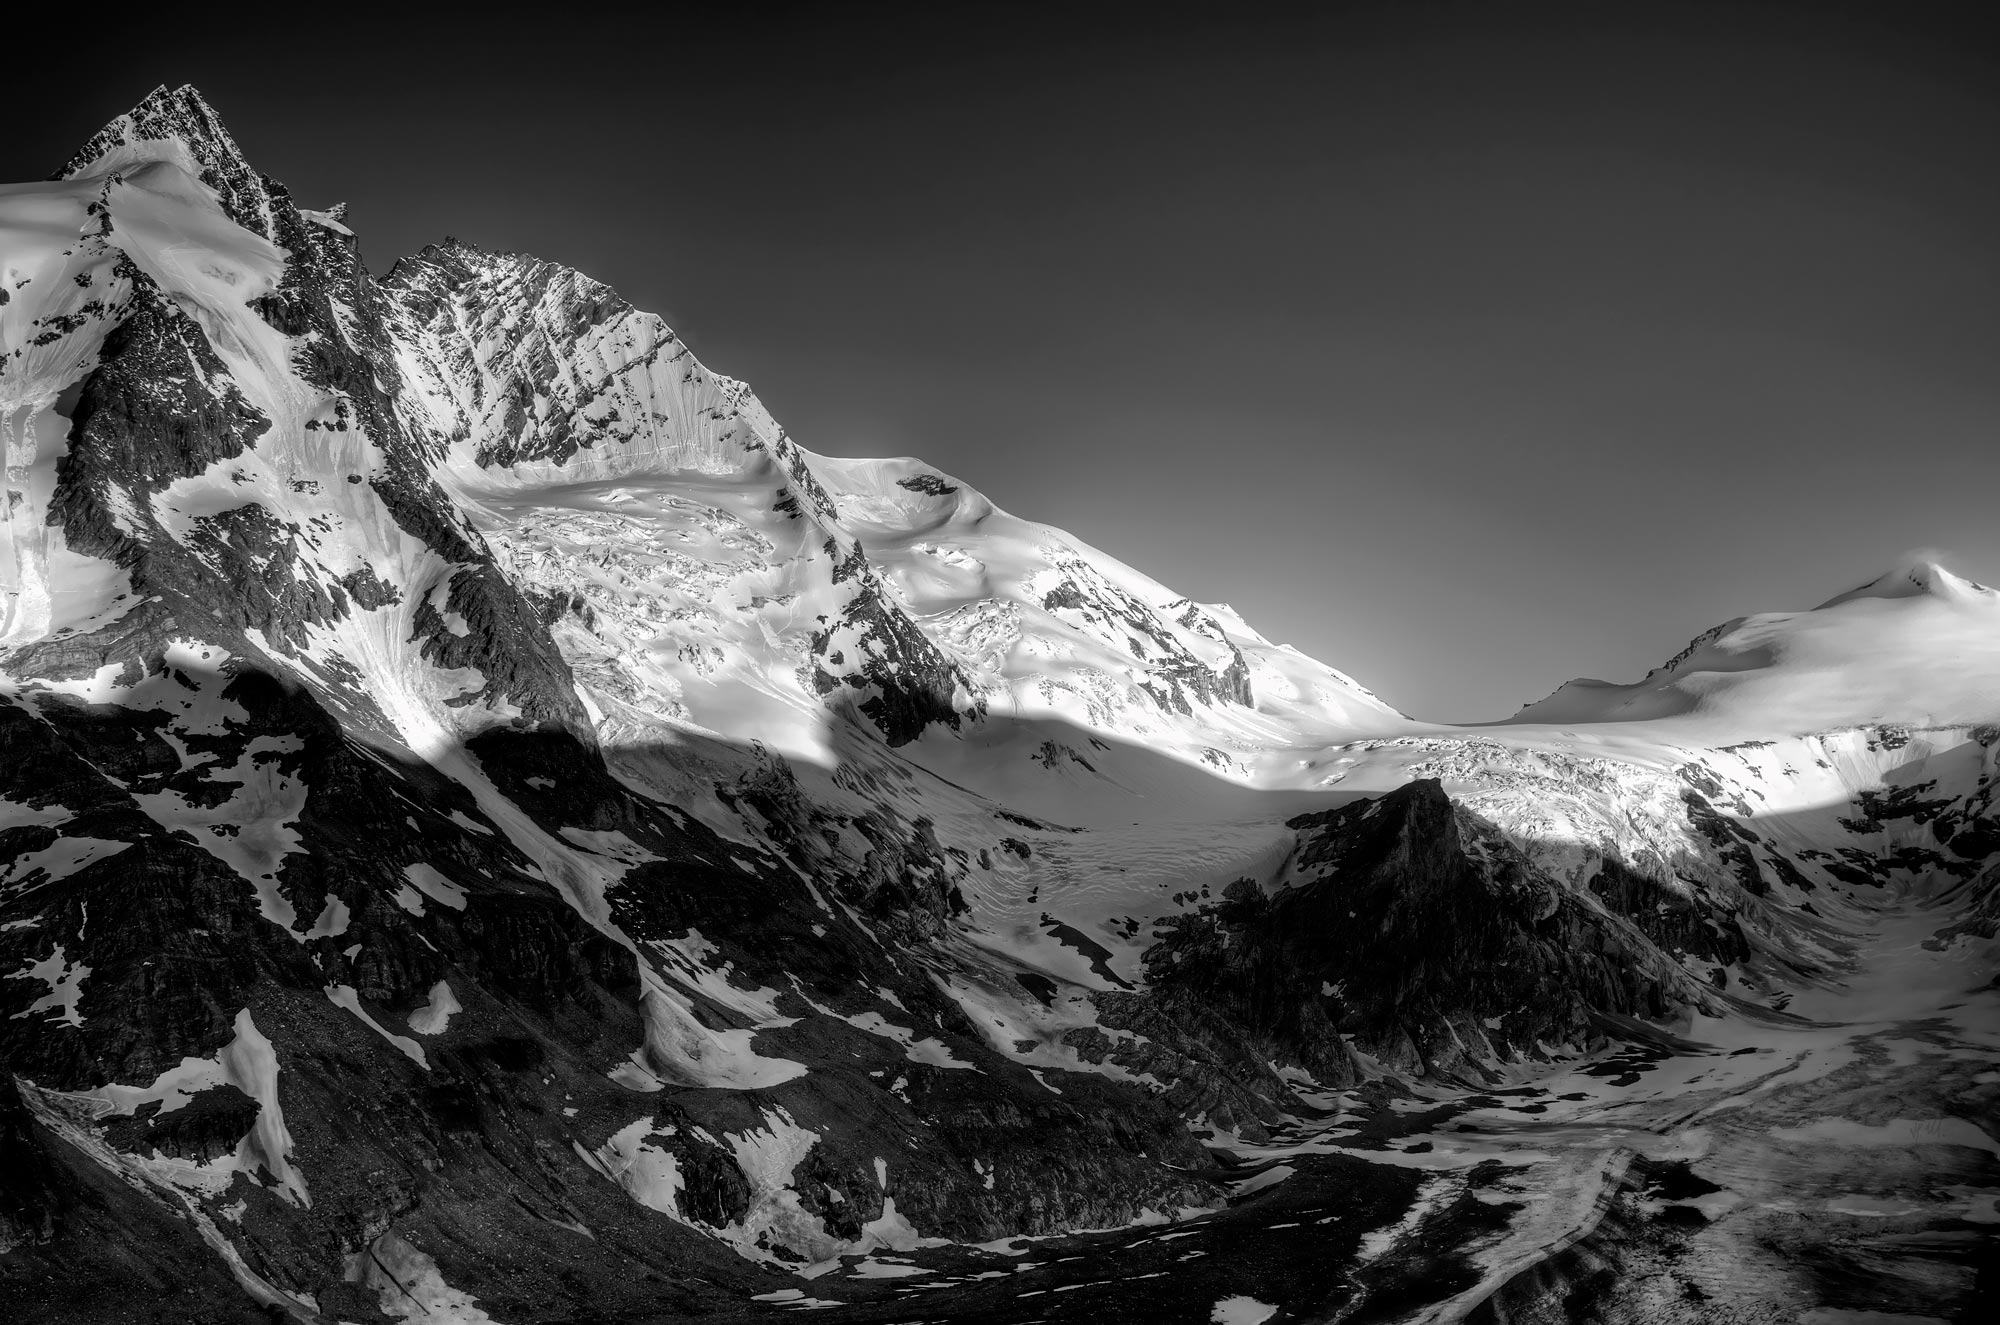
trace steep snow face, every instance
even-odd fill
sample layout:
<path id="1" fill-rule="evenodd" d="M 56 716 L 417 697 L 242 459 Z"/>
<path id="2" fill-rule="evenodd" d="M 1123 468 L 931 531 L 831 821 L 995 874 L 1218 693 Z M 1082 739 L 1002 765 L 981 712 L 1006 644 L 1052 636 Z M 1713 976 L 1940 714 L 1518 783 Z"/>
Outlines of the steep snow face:
<path id="1" fill-rule="evenodd" d="M 0 425 L 6 429 L 6 496 L 0 514 L 0 648 L 70 629 L 87 630 L 117 616 L 130 588 L 115 568 L 73 551 L 50 510 L 73 402 L 63 394 L 95 363 L 104 339 L 128 310 L 135 278 L 168 290 L 182 314 L 200 319 L 222 339 L 239 346 L 273 338 L 268 328 L 251 325 L 244 303 L 269 293 L 282 272 L 284 255 L 268 240 L 237 225 L 218 207 L 215 193 L 197 181 L 186 146 L 173 142 L 158 160 L 125 160 L 122 171 L 98 170 L 81 178 L 0 190 L 0 402 Z"/>
<path id="2" fill-rule="evenodd" d="M 1508 720 L 1514 725 L 1651 724 L 1666 739 L 1717 744 L 1887 723 L 1924 726 L 1989 722 L 2000 716 L 2000 593 L 1955 575 L 1934 563 L 1919 560 L 1806 612 L 1760 614 L 1731 621 L 1695 640 L 1682 653 L 1635 685 L 1575 680 Z"/>
<path id="3" fill-rule="evenodd" d="M 530 588 L 608 732 L 621 740 L 663 740 L 675 725 L 764 743 L 789 755 L 832 763 L 828 733 L 844 700 L 866 715 L 892 743 L 905 743 L 929 723 L 954 729 L 980 707 L 957 670 L 889 600 L 865 553 L 834 517 L 804 457 L 741 385 L 707 371 L 658 318 L 638 312 L 596 282 L 551 264 L 450 245 L 399 263 L 388 284 L 402 305 L 396 355 L 411 389 L 404 410 L 434 456 L 434 473 L 473 520 L 515 581 Z"/>
<path id="4" fill-rule="evenodd" d="M 401 389 L 385 356 L 375 295 L 344 228 L 311 218 L 250 169 L 199 97 L 163 91 L 98 135 L 57 182 L 0 193 L 0 229 L 8 243 L 7 303 L 0 310 L 8 492 L 0 535 L 1 643 L 18 675 L 55 675 L 78 665 L 66 643 L 123 621 L 143 641 L 174 619 L 239 657 L 297 675 L 354 724 L 424 753 L 521 719 L 583 722 L 555 658 L 543 658 L 542 677 L 492 676 L 460 662 L 467 614 L 505 622 L 523 611 L 511 587 L 496 583 L 468 525 L 417 468 L 390 400 Z"/>
<path id="5" fill-rule="evenodd" d="M 659 319 L 632 309 L 602 285 L 546 262 L 446 245 L 400 264 L 389 280 L 409 318 L 397 352 L 445 483 L 517 579 L 544 594 L 564 651 L 615 739 L 629 739 L 659 721 L 756 741 L 827 765 L 835 761 L 828 697 L 849 696 L 895 744 L 953 732 L 992 744 L 978 717 L 1046 720 L 1129 741 L 1239 779 L 1252 776 L 1248 756 L 1340 734 L 1409 725 L 1349 678 L 1261 638 L 1226 608 L 1199 606 L 1061 532 L 1011 517 L 973 490 L 912 460 L 836 460 L 797 447 L 744 385 L 706 370 Z"/>
<path id="6" fill-rule="evenodd" d="M 1225 605 L 1199 605 L 1062 531 L 1010 516 L 973 489 L 914 460 L 844 460 L 813 456 L 811 461 L 844 526 L 860 539 L 902 606 L 969 674 L 996 714 L 1061 721 L 1087 732 L 1144 744 L 1231 777 L 1247 778 L 1257 754 L 1356 733 L 1401 730 L 1413 725 L 1349 677 L 1289 649 L 1271 645 Z"/>
<path id="7" fill-rule="evenodd" d="M 117 617 L 130 599 L 130 585 L 115 568 L 73 550 L 50 509 L 74 401 L 63 394 L 95 365 L 106 336 L 131 312 L 135 283 L 165 293 L 180 314 L 200 322 L 213 343 L 273 369 L 284 366 L 280 337 L 245 307 L 275 289 L 288 255 L 271 240 L 270 199 L 208 107 L 186 90 L 156 97 L 99 133 L 53 182 L 0 187 L 0 424 L 6 432 L 6 494 L 0 505 L 0 650 L 63 630 L 88 630 Z M 205 366 L 189 362 L 181 370 L 200 375 Z"/>

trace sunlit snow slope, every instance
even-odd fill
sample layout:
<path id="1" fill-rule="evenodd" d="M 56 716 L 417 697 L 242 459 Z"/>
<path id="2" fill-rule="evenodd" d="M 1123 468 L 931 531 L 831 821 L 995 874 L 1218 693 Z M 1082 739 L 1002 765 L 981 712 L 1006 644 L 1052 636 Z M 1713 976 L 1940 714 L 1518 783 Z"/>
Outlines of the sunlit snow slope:
<path id="1" fill-rule="evenodd" d="M 707 371 L 657 317 L 634 310 L 588 277 L 531 259 L 448 246 L 400 263 L 388 283 L 418 315 L 397 350 L 440 461 L 436 471 L 518 579 L 568 594 L 569 617 L 557 634 L 598 712 L 614 725 L 665 721 L 748 739 L 824 764 L 833 762 L 826 697 L 871 689 L 876 722 L 897 745 L 942 726 L 1015 763 L 1089 760 L 1076 746 L 1094 734 L 1246 780 L 1259 754 L 1350 732 L 1408 725 L 1344 675 L 1264 640 L 1226 608 L 1197 605 L 1060 531 L 1012 517 L 970 488 L 913 460 L 836 460 L 797 446 L 741 384 Z M 948 695 L 962 725 L 892 692 L 928 684 Z M 1025 729 L 1042 722 L 1077 733 L 1046 748 Z"/>
<path id="2" fill-rule="evenodd" d="M 1509 719 L 1514 724 L 1566 725 L 1679 719 L 1657 729 L 1721 743 L 1881 723 L 1929 726 L 1988 722 L 2000 717 L 2000 698 L 1993 681 L 2000 673 L 2000 593 L 1955 575 L 1932 561 L 1916 560 L 1806 612 L 1773 612 L 1738 618 L 1701 635 L 1680 654 L 1636 684 L 1620 685 L 1591 680 L 1575 680 Z"/>

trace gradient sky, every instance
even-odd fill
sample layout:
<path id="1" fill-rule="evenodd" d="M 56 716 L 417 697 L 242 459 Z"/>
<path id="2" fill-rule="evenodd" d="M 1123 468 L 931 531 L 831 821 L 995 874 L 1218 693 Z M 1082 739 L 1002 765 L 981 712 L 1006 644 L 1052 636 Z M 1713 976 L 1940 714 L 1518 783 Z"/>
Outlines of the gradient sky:
<path id="1" fill-rule="evenodd" d="M 1745 612 L 1810 607 L 1924 545 L 1973 578 L 2000 582 L 2000 59 L 1975 6 L 1813 3 L 1550 4 L 1396 2 L 1323 6 L 1308 26 L 1234 6 L 662 6 L 641 20 L 582 5 L 487 19 L 323 10 L 353 27 L 290 37 L 262 17 L 100 28 L 11 66 L 0 178 L 37 178 L 157 83 L 196 83 L 258 164 L 310 207 L 344 199 L 374 268 L 445 234 L 577 265 L 669 319 L 711 367 L 748 380 L 797 439 L 822 453 L 919 455 L 1022 515 L 1059 525 L 1200 600 L 1230 602 L 1264 633 L 1346 670 L 1403 709 L 1436 719 L 1496 719 L 1578 673 L 1631 681 L 1706 627 Z"/>

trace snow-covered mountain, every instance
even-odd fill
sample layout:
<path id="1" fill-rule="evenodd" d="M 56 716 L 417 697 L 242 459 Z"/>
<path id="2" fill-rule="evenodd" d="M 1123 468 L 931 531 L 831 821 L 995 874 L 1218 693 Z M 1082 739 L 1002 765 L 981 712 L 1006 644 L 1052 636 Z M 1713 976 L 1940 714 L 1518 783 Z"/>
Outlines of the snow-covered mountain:
<path id="1" fill-rule="evenodd" d="M 446 240 L 372 278 L 338 207 L 307 210 L 246 162 L 210 107 L 187 88 L 153 93 L 47 182 L 0 187 L 0 403 L 7 424 L 0 627 L 0 1268 L 34 1318 L 256 1320 L 737 1320 L 813 1308 L 836 1320 L 1060 1320 L 1718 1319 L 1716 1301 L 1837 1313 L 1975 1304 L 2000 1188 L 1994 934 L 2000 926 L 2000 595 L 1919 563 L 1812 610 L 1728 622 L 1635 686 L 1575 681 L 1503 725 L 1452 729 L 1399 715 L 1354 681 L 915 460 L 836 460 L 794 443 L 743 384 L 710 372 L 665 325 L 574 270 Z M 1866 1285 L 1832 1268 L 1835 1255 L 1872 1257 Z"/>
<path id="2" fill-rule="evenodd" d="M 1663 666 L 1632 686 L 1577 679 L 1517 714 L 1512 723 L 1562 725 L 1673 720 L 1659 730 L 1699 731 L 1709 741 L 1746 740 L 1873 724 L 1968 725 L 1992 721 L 2000 708 L 1991 679 L 2000 672 L 2000 593 L 1962 578 L 1930 560 L 1916 559 L 1807 612 L 1767 613 L 1736 619 L 1703 634 Z"/>

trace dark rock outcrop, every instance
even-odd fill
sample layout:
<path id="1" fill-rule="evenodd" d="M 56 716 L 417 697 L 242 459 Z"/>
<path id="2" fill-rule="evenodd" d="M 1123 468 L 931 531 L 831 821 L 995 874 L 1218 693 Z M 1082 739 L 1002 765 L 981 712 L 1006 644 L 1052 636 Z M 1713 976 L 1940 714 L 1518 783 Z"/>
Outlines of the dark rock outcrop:
<path id="1" fill-rule="evenodd" d="M 1477 857 L 1466 849 L 1463 812 L 1432 781 L 1418 781 L 1376 799 L 1290 821 L 1300 835 L 1294 883 L 1272 895 L 1243 880 L 1212 902 L 1167 924 L 1146 956 L 1150 1004 L 1222 1060 L 1237 1062 L 1236 1081 L 1257 1082 L 1256 1063 L 1273 1061 L 1302 1068 L 1329 1085 L 1356 1081 L 1356 1049 L 1401 1070 L 1437 1075 L 1480 1074 L 1483 1059 L 1540 1056 L 1542 1045 L 1585 1045 L 1603 1038 L 1600 1016 L 1668 1018 L 1699 996 L 1685 972 L 1635 923 L 1557 885 L 1492 834 Z M 1645 887 L 1637 875 L 1614 865 L 1614 876 L 1635 892 Z M 1726 943 L 1697 920 L 1686 931 L 1704 942 Z M 1267 1079 L 1254 1093 L 1281 1099 Z M 1653 915 L 1649 894 L 1634 904 Z"/>

